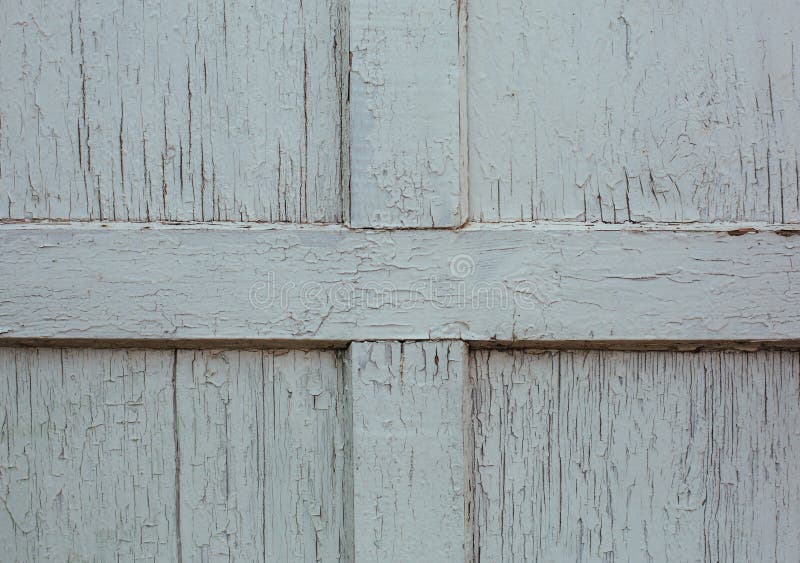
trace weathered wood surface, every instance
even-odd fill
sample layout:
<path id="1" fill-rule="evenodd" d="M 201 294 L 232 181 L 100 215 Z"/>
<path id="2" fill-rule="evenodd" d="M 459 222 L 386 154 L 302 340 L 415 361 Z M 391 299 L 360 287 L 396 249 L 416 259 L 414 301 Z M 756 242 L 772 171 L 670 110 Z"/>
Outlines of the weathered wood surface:
<path id="1" fill-rule="evenodd" d="M 797 475 L 800 464 L 800 359 L 796 352 L 714 352 L 692 353 L 654 352 L 554 352 L 542 353 L 478 351 L 471 358 L 473 453 L 469 523 L 470 561 L 790 561 L 800 552 L 800 480 Z"/>
<path id="2" fill-rule="evenodd" d="M 352 561 L 352 487 L 348 440 L 351 418 L 339 353 L 332 351 L 199 351 L 0 348 L 0 475 L 0 537 L 5 550 L 4 561 L 78 560 L 263 561 Z"/>
<path id="3" fill-rule="evenodd" d="M 229 351 L 214 353 L 206 351 L 179 351 L 177 355 L 177 397 L 180 473 L 181 542 L 184 560 L 237 559 L 249 561 L 336 561 L 352 548 L 351 522 L 345 508 L 352 499 L 352 492 L 344 489 L 349 469 L 345 440 L 350 430 L 349 410 L 341 365 L 336 352 L 312 351 L 267 352 Z"/>
<path id="4" fill-rule="evenodd" d="M 400 2 L 387 2 L 380 0 L 350 0 L 351 72 L 351 112 L 352 168 L 350 212 L 351 225 L 359 227 L 448 227 L 462 224 L 466 217 L 466 192 L 460 189 L 459 91 L 462 71 L 459 55 L 459 27 L 464 17 L 461 0 L 419 0 Z"/>
<path id="5" fill-rule="evenodd" d="M 25 349 L 0 348 L 0 535 L 4 561 L 60 561 L 177 560 L 174 417 L 172 384 L 173 372 L 172 352 L 160 351 Z"/>
<path id="6" fill-rule="evenodd" d="M 0 218 L 147 221 L 151 220 L 341 222 L 347 188 L 347 6 L 338 0 L 295 2 L 173 2 L 168 0 L 39 2 L 8 0 L 0 15 Z"/>
<path id="7" fill-rule="evenodd" d="M 0 227 L 0 288 L 0 339 L 28 338 L 174 340 L 188 339 L 330 341 L 449 338 L 477 341 L 655 341 L 796 340 L 800 337 L 800 237 L 784 230 L 728 233 L 688 229 L 676 231 L 643 230 L 637 227 L 517 226 L 476 227 L 458 231 L 353 231 L 337 227 L 203 227 L 115 225 L 7 225 Z"/>
<path id="8" fill-rule="evenodd" d="M 349 349 L 353 396 L 354 524 L 356 561 L 464 561 L 464 456 L 462 410 L 464 378 L 468 351 L 464 342 L 354 342 Z"/>
<path id="9" fill-rule="evenodd" d="M 603 222 L 754 220 L 774 222 L 800 222 L 798 155 L 800 148 L 800 54 L 795 52 L 800 26 L 797 0 L 731 0 L 616 2 L 502 0 L 469 3 L 468 47 L 469 167 L 471 219 L 485 221 L 547 219 Z"/>

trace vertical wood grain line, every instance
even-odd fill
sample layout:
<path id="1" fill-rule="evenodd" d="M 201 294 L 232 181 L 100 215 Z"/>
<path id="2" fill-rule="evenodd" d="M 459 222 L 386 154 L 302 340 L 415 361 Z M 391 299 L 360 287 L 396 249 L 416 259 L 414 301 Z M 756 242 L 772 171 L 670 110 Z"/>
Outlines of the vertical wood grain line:
<path id="1" fill-rule="evenodd" d="M 350 0 L 338 0 L 340 14 L 338 27 L 336 31 L 336 42 L 338 49 L 338 57 L 337 80 L 339 91 L 340 108 L 339 139 L 339 189 L 341 221 L 346 224 L 350 224 L 351 208 L 351 141 L 350 92 L 351 70 L 352 55 L 350 43 Z"/>
<path id="2" fill-rule="evenodd" d="M 462 226 L 468 222 L 470 217 L 469 200 L 469 132 L 468 109 L 468 67 L 467 63 L 468 53 L 468 0 L 457 0 L 458 18 L 458 48 L 459 82 L 458 94 L 459 98 L 459 186 L 460 190 L 459 199 L 459 225 Z"/>
<path id="3" fill-rule="evenodd" d="M 476 539 L 474 520 L 475 502 L 475 477 L 477 473 L 475 442 L 475 432 L 473 422 L 475 407 L 475 378 L 476 370 L 473 365 L 476 357 L 473 351 L 467 348 L 466 355 L 466 362 L 463 385 L 462 424 L 464 452 L 464 550 L 466 563 L 473 563 L 475 559 L 474 555 L 477 551 L 478 543 Z"/>
<path id="4" fill-rule="evenodd" d="M 175 520 L 174 524 L 176 532 L 176 543 L 177 559 L 178 563 L 182 563 L 183 557 L 182 557 L 181 518 L 180 477 L 181 464 L 179 443 L 178 416 L 178 400 L 177 377 L 178 350 L 174 348 L 172 360 L 172 371 L 173 415 L 173 431 L 175 454 Z"/>
<path id="5" fill-rule="evenodd" d="M 341 560 L 345 563 L 355 563 L 355 549 L 354 480 L 353 431 L 353 410 L 352 364 L 348 350 L 337 351 L 337 361 L 339 368 L 340 387 L 342 396 L 341 425 L 343 429 L 343 465 L 344 469 L 342 479 L 342 527 L 343 531 L 340 552 Z"/>

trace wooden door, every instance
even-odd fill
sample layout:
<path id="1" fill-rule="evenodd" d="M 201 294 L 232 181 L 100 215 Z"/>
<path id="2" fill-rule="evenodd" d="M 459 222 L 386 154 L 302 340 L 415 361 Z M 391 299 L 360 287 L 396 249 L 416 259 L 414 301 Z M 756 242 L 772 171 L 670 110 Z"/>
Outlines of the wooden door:
<path id="1" fill-rule="evenodd" d="M 800 492 L 800 275 L 799 98 L 794 44 L 800 9 L 793 0 L 616 3 L 498 0 L 241 2 L 91 1 L 44 3 L 5 0 L 0 18 L 0 289 L 0 533 L 6 561 L 173 561 L 785 561 L 797 558 Z"/>

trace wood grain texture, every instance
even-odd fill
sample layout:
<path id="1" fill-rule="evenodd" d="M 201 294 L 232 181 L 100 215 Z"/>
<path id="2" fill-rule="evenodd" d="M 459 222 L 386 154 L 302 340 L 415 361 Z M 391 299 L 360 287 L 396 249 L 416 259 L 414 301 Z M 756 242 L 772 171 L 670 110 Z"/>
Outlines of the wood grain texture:
<path id="1" fill-rule="evenodd" d="M 638 227 L 526 226 L 475 227 L 457 231 L 352 231 L 336 227 L 204 227 L 113 225 L 6 225 L 0 227 L 0 286 L 0 339 L 43 338 L 178 341 L 186 339 L 267 340 L 326 343 L 356 340 L 449 338 L 476 341 L 657 341 L 800 340 L 800 238 L 785 230 L 711 232 L 699 230 L 657 231 Z"/>
<path id="2" fill-rule="evenodd" d="M 0 541 L 3 561 L 115 561 L 176 560 L 177 552 L 175 489 L 175 444 L 173 438 L 172 352 L 160 351 L 25 349 L 0 348 L 0 467 Z"/>
<path id="3" fill-rule="evenodd" d="M 800 523 L 798 466 L 800 447 L 800 358 L 797 352 L 554 352 L 544 353 L 477 351 L 471 357 L 473 473 L 468 511 L 471 547 L 469 561 L 567 560 L 586 561 L 782 561 L 794 559 L 800 547 L 796 531 Z"/>
<path id="4" fill-rule="evenodd" d="M 0 348 L 0 537 L 5 549 L 3 561 L 76 561 L 149 560 L 170 561 L 352 561 L 352 479 L 350 432 L 352 416 L 339 352 L 331 351 L 98 350 L 94 349 Z"/>
<path id="5" fill-rule="evenodd" d="M 464 373 L 466 366 L 466 345 L 461 342 L 353 342 L 349 349 L 353 395 L 353 429 L 355 554 L 357 561 L 464 561 L 464 453 L 462 411 Z"/>
<path id="6" fill-rule="evenodd" d="M 455 0 L 388 2 L 377 0 L 350 0 L 351 31 L 351 116 L 352 164 L 350 222 L 355 227 L 447 227 L 463 224 L 466 212 L 466 191 L 460 189 L 459 89 L 461 73 L 459 54 L 459 21 L 462 2 Z"/>
<path id="7" fill-rule="evenodd" d="M 267 502 L 265 488 L 273 489 L 264 467 L 268 455 L 265 450 L 264 356 L 257 352 L 208 352 L 180 351 L 177 356 L 176 405 L 178 415 L 177 438 L 181 468 L 179 476 L 180 498 L 181 556 L 188 561 L 238 560 L 264 561 L 266 543 L 265 518 L 267 510 L 280 522 L 284 514 Z"/>
<path id="8" fill-rule="evenodd" d="M 351 471 L 345 446 L 351 425 L 341 363 L 335 351 L 252 352 L 248 351 L 178 351 L 177 378 L 178 437 L 180 466 L 180 501 L 182 552 L 184 560 L 301 561 L 330 561 L 349 560 L 353 542 L 350 509 L 353 491 L 345 489 Z"/>
<path id="9" fill-rule="evenodd" d="M 0 218 L 149 221 L 231 221 L 341 222 L 347 190 L 347 8 L 340 0 L 321 0 L 287 3 L 270 0 L 251 2 L 201 0 L 197 2 L 76 0 L 55 3 L 12 0 L 4 3 L 0 23 Z"/>
<path id="10" fill-rule="evenodd" d="M 740 0 L 617 2 L 499 0 L 469 3 L 468 47 L 469 165 L 471 219 L 480 221 L 561 220 L 603 222 L 755 220 L 784 223 L 800 221 L 800 184 L 798 180 L 798 151 L 800 147 L 800 57 L 794 48 L 799 30 L 796 0 L 772 0 L 756 3 Z"/>

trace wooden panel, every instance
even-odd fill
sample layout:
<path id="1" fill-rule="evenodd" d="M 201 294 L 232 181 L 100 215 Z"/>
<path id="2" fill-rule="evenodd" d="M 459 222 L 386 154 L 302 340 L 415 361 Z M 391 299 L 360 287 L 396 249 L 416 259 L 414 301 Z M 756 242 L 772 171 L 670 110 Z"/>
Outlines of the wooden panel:
<path id="1" fill-rule="evenodd" d="M 352 529 L 348 503 L 352 502 L 351 491 L 345 490 L 349 465 L 345 442 L 350 420 L 340 363 L 336 352 L 310 352 L 294 351 L 281 353 L 241 352 L 179 351 L 177 372 L 178 434 L 180 469 L 181 548 L 184 560 L 323 561 L 349 560 L 352 549 Z"/>
<path id="2" fill-rule="evenodd" d="M 182 339 L 252 341 L 283 339 L 298 343 L 359 340 L 452 338 L 482 341 L 653 341 L 800 340 L 800 283 L 800 237 L 785 229 L 710 232 L 688 227 L 678 231 L 649 230 L 641 227 L 483 226 L 459 230 L 352 231 L 338 227 L 181 227 L 0 225 L 0 278 L 0 340 L 28 338 L 174 340 Z"/>
<path id="3" fill-rule="evenodd" d="M 800 58 L 795 54 L 794 41 L 799 32 L 796 0 L 730 0 L 619 2 L 501 0 L 469 4 L 468 76 L 470 188 L 471 218 L 483 221 L 550 219 L 604 222 L 754 220 L 776 222 L 800 221 L 800 201 L 797 152 L 800 148 L 800 110 L 796 80 Z"/>
<path id="4" fill-rule="evenodd" d="M 351 30 L 351 63 L 352 171 L 351 224 L 357 227 L 395 226 L 400 227 L 448 227 L 462 224 L 466 206 L 466 192 L 460 190 L 459 89 L 460 79 L 459 30 L 462 2 L 457 0 L 420 0 L 401 2 L 387 2 L 379 0 L 350 0 Z"/>
<path id="5" fill-rule="evenodd" d="M 79 0 L 56 2 L 5 1 L 0 19 L 0 78 L 0 218 L 40 218 L 142 221 L 150 220 L 339 222 L 342 218 L 343 177 L 347 159 L 341 150 L 344 129 L 346 12 L 340 0 L 228 2 L 200 2 Z"/>
<path id="6" fill-rule="evenodd" d="M 350 347 L 353 396 L 353 429 L 355 548 L 356 560 L 364 561 L 464 561 L 464 512 L 463 491 L 464 477 L 462 405 L 466 347 L 463 342 L 381 343 L 355 342 Z"/>
<path id="7" fill-rule="evenodd" d="M 352 561 L 352 474 L 349 437 L 352 418 L 339 353 L 332 351 L 209 351 L 0 348 L 0 504 L 0 541 L 7 548 L 5 559 L 21 561 L 69 560 Z"/>
<path id="8" fill-rule="evenodd" d="M 659 352 L 560 352 L 542 353 L 478 351 L 471 356 L 473 469 L 470 487 L 471 560 L 684 561 L 793 560 L 800 549 L 797 530 L 800 525 L 800 401 L 800 362 L 797 352 L 713 352 L 691 353 Z"/>
<path id="9" fill-rule="evenodd" d="M 172 353 L 168 351 L 136 351 L 29 349 L 0 348 L 0 465 L 0 541 L 5 561 L 60 561 L 175 560 L 177 555 L 175 488 L 175 447 L 173 427 Z"/>

